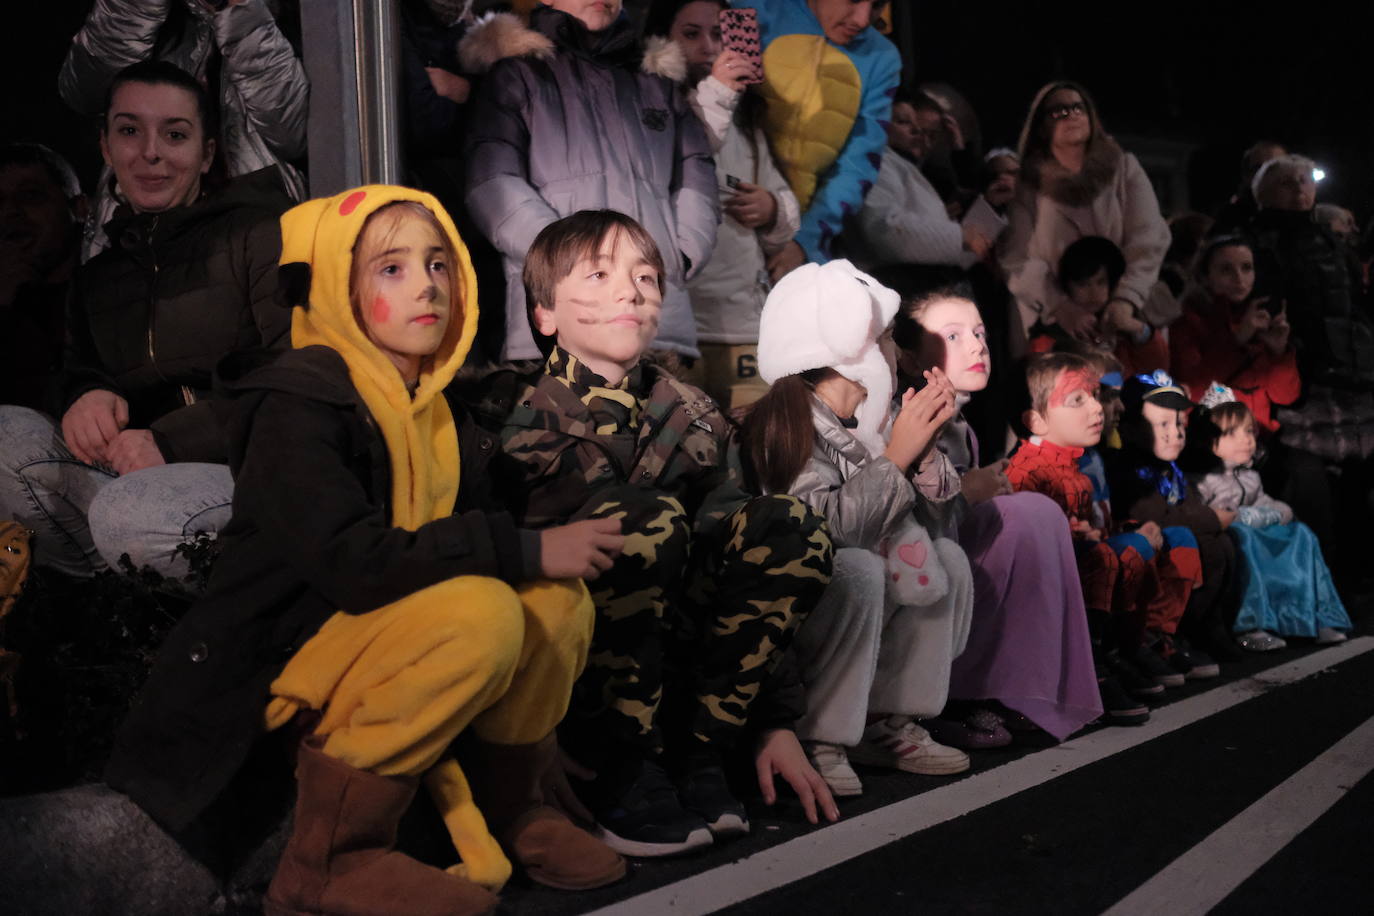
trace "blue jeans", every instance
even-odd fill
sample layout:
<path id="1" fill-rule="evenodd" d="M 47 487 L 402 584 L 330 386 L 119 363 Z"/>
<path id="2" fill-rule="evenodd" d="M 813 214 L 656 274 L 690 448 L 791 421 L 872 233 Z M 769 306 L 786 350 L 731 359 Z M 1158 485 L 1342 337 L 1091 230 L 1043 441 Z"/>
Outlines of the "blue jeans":
<path id="1" fill-rule="evenodd" d="M 118 565 L 120 555 L 127 553 L 136 567 L 148 566 L 166 576 L 181 577 L 189 571 L 188 563 L 175 549 L 202 532 L 214 537 L 231 516 L 233 484 L 228 466 L 202 463 L 178 463 L 149 468 L 121 476 L 78 460 L 65 445 L 60 428 L 47 415 L 18 406 L 0 406 L 0 516 L 21 522 L 34 531 L 34 562 L 73 576 L 87 576 Z"/>

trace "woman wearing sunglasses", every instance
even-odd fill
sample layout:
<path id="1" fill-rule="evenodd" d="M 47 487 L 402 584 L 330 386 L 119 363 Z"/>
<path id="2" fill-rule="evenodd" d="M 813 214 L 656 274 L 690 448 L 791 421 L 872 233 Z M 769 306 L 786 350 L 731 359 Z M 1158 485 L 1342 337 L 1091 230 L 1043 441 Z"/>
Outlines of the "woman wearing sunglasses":
<path id="1" fill-rule="evenodd" d="M 1073 337 L 1091 337 L 1104 322 L 1149 332 L 1177 318 L 1178 307 L 1164 285 L 1158 282 L 1159 269 L 1171 237 L 1149 179 L 1133 154 L 1127 153 L 1105 132 L 1092 99 L 1081 85 L 1061 80 L 1044 86 L 1035 96 L 1020 136 L 1021 176 L 1017 192 L 1008 210 L 1009 227 L 1000 259 L 1018 305 L 1023 326 L 1060 324 Z M 1109 238 L 1125 254 L 1126 268 L 1101 316 L 1072 305 L 1054 273 L 1063 251 L 1084 235 Z"/>

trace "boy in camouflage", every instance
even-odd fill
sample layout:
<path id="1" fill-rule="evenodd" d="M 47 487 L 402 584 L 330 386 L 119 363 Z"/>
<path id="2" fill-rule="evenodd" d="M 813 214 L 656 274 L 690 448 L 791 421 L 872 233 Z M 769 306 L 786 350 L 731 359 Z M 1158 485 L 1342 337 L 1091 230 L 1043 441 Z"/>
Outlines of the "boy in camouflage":
<path id="1" fill-rule="evenodd" d="M 481 412 L 501 425 L 502 457 L 496 462 L 497 486 L 522 524 L 535 529 L 587 518 L 617 518 L 623 523 L 624 552 L 589 583 L 597 615 L 588 666 L 576 685 L 560 739 L 569 755 L 598 773 L 584 794 L 606 842 L 629 855 L 675 854 L 749 829 L 744 809 L 726 787 L 720 758 L 741 736 L 761 688 L 830 578 L 832 549 L 821 519 L 790 496 L 753 497 L 744 490 L 733 426 L 706 395 L 643 359 L 655 332 L 661 303 L 662 259 L 651 237 L 629 216 L 605 210 L 578 212 L 543 229 L 529 252 L 524 271 L 530 322 L 547 361 L 535 375 L 500 372 L 487 379 Z M 768 731 L 759 765 L 770 801 L 772 773 L 779 772 L 806 798 L 813 789 L 828 815 L 835 809 L 789 730 Z M 670 781 L 659 760 L 669 762 L 677 785 Z"/>

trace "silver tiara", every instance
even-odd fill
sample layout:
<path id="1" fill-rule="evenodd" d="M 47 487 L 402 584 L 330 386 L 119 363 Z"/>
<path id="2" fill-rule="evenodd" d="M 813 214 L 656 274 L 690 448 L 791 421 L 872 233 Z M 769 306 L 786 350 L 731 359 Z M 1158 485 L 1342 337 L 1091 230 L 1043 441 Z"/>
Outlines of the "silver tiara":
<path id="1" fill-rule="evenodd" d="M 1204 408 L 1212 409 L 1222 404 L 1233 402 L 1237 400 L 1232 389 L 1214 380 L 1208 387 L 1199 404 Z"/>

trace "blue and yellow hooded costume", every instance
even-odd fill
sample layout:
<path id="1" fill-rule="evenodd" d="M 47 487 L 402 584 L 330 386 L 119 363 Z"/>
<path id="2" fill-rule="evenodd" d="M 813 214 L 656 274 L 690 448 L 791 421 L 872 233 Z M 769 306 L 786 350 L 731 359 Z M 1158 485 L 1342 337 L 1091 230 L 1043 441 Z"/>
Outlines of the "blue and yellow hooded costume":
<path id="1" fill-rule="evenodd" d="M 871 26 L 844 47 L 829 42 L 806 0 L 734 0 L 734 5 L 758 8 L 765 82 L 759 88 L 768 105 L 765 126 L 778 164 L 804 209 L 801 224 L 795 238 L 811 261 L 823 263 L 830 259 L 832 239 L 842 230 L 845 218 L 859 210 L 878 173 L 895 91 L 900 81 L 901 59 L 895 45 Z"/>

